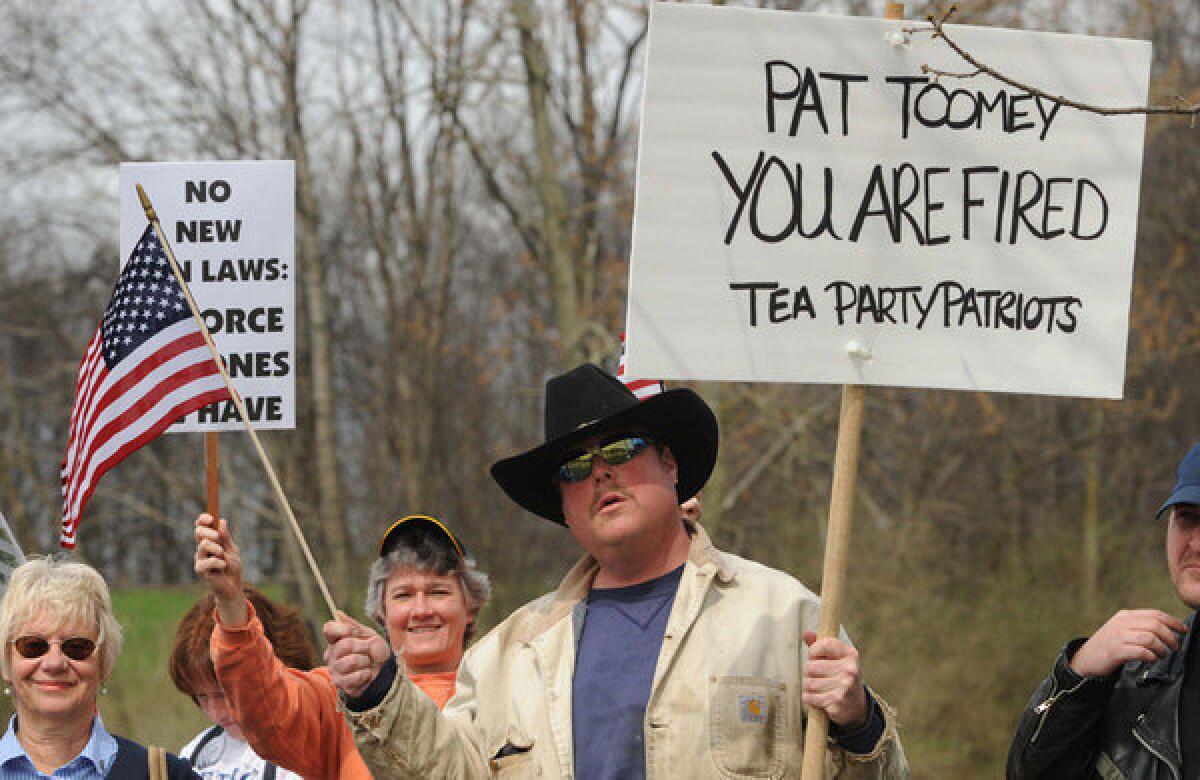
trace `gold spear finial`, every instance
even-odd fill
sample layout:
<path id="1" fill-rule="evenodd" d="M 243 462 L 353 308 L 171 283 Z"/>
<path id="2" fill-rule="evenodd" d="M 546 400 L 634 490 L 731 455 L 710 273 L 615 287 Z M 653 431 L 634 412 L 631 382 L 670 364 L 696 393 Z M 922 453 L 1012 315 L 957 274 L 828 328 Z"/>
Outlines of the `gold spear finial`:
<path id="1" fill-rule="evenodd" d="M 136 189 L 147 219 L 153 222 L 157 220 L 156 213 L 145 191 L 139 183 L 135 183 Z"/>

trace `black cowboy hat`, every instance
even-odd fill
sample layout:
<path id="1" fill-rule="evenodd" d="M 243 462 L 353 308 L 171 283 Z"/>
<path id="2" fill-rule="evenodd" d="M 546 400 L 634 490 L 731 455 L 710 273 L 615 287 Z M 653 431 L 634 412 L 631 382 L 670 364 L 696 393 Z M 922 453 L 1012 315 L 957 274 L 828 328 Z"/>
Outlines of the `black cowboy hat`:
<path id="1" fill-rule="evenodd" d="M 565 456 L 583 442 L 601 433 L 626 431 L 644 434 L 670 448 L 676 460 L 678 471 L 677 494 L 681 503 L 698 493 L 710 476 L 716 461 L 718 446 L 718 425 L 712 410 L 694 391 L 684 388 L 671 389 L 641 401 L 621 382 L 592 364 L 584 364 L 547 381 L 545 390 L 544 443 L 526 452 L 496 462 L 491 468 L 493 478 L 511 499 L 532 513 L 564 525 L 560 492 L 553 478 Z"/>

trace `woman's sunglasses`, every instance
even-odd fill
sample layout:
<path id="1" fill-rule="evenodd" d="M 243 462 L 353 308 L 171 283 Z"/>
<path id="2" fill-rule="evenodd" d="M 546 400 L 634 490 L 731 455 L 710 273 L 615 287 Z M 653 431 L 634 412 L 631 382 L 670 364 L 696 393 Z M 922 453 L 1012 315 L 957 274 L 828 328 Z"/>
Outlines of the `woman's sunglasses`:
<path id="1" fill-rule="evenodd" d="M 48 653 L 52 644 L 58 644 L 63 655 L 74 661 L 84 661 L 92 655 L 97 647 L 94 640 L 83 637 L 74 637 L 62 640 L 50 640 L 35 636 L 22 636 L 11 641 L 18 654 L 27 659 L 37 659 Z"/>
<path id="2" fill-rule="evenodd" d="M 572 456 L 560 465 L 556 473 L 557 478 L 560 482 L 569 483 L 579 482 L 587 478 L 591 472 L 596 456 L 611 465 L 620 465 L 628 462 L 654 443 L 648 437 L 637 435 L 621 435 L 620 437 L 588 449 Z"/>

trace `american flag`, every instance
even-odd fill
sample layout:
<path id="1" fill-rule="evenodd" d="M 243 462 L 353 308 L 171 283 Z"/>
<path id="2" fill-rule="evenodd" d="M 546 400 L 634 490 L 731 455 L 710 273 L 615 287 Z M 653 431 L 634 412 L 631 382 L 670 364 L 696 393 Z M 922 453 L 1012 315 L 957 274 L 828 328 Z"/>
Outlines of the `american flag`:
<path id="1" fill-rule="evenodd" d="M 625 334 L 621 333 L 621 351 L 617 375 L 617 377 L 640 401 L 665 391 L 665 386 L 663 380 L 636 379 L 626 378 L 625 346 Z"/>
<path id="2" fill-rule="evenodd" d="M 211 402 L 231 399 L 226 385 L 153 228 L 149 223 L 120 275 L 101 322 L 87 348 L 79 370 L 75 402 L 70 419 L 67 452 L 62 465 L 63 507 L 60 546 L 74 548 L 79 519 L 101 476 L 128 455 L 157 436 L 179 418 Z"/>

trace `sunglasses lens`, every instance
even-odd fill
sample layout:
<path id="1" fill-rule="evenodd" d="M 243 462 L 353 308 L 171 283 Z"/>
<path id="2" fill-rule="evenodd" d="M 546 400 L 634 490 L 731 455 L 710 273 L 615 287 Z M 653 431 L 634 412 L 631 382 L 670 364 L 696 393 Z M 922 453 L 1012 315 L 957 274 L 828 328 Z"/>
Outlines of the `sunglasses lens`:
<path id="1" fill-rule="evenodd" d="M 71 660 L 80 661 L 85 660 L 91 656 L 95 649 L 95 642 L 91 639 L 79 637 L 64 640 L 61 644 L 61 650 L 63 654 Z"/>
<path id="2" fill-rule="evenodd" d="M 587 477 L 591 472 L 593 456 L 589 453 L 584 453 L 573 458 L 565 462 L 559 467 L 558 474 L 558 479 L 563 482 L 569 483 L 581 481 Z"/>
<path id="3" fill-rule="evenodd" d="M 27 659 L 32 659 L 40 657 L 46 654 L 49 649 L 49 642 L 42 637 L 18 637 L 13 643 L 15 648 L 20 655 Z"/>
<path id="4" fill-rule="evenodd" d="M 601 446 L 598 450 L 599 455 L 608 463 L 612 465 L 620 465 L 628 462 L 647 446 L 646 439 L 639 437 L 625 437 Z"/>
<path id="5" fill-rule="evenodd" d="M 93 654 L 96 646 L 93 640 L 81 636 L 64 640 L 60 644 L 60 649 L 63 655 L 72 660 L 79 661 L 85 660 Z M 26 659 L 35 659 L 44 656 L 50 649 L 50 641 L 41 637 L 27 636 L 13 640 L 13 644 L 18 653 Z"/>
<path id="6" fill-rule="evenodd" d="M 650 440 L 643 436 L 623 436 L 569 459 L 560 466 L 557 473 L 558 480 L 565 483 L 578 482 L 588 477 L 592 471 L 593 459 L 598 455 L 602 460 L 611 465 L 621 465 L 628 462 L 650 445 Z"/>

